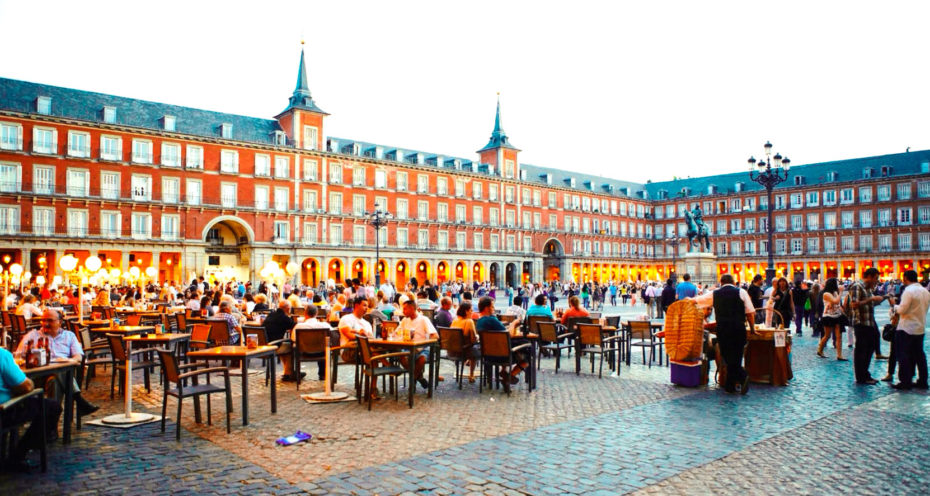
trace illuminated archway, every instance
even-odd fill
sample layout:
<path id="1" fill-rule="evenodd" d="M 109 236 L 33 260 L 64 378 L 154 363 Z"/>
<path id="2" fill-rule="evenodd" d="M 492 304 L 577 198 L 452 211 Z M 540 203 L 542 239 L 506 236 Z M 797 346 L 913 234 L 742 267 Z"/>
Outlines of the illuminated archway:
<path id="1" fill-rule="evenodd" d="M 342 261 L 338 259 L 334 259 L 330 261 L 328 268 L 327 278 L 331 279 L 337 283 L 343 283 L 343 268 Z"/>
<path id="2" fill-rule="evenodd" d="M 367 283 L 368 278 L 367 275 L 368 272 L 367 267 L 367 262 L 363 259 L 357 258 L 351 263 L 350 268 L 349 274 L 352 279 L 358 278 L 361 283 Z"/>
<path id="3" fill-rule="evenodd" d="M 426 282 L 431 280 L 431 268 L 429 263 L 424 260 L 420 260 L 415 264 L 414 269 L 414 277 L 417 279 L 418 285 L 424 285 Z"/>
<path id="4" fill-rule="evenodd" d="M 312 258 L 305 258 L 301 263 L 301 283 L 305 285 L 315 287 L 319 285 L 319 263 L 317 259 L 310 257 Z"/>
<path id="5" fill-rule="evenodd" d="M 403 260 L 396 262 L 395 269 L 395 283 L 398 289 L 404 288 L 409 281 L 410 268 L 408 263 Z"/>
<path id="6" fill-rule="evenodd" d="M 485 274 L 484 273 L 484 268 L 482 262 L 475 262 L 472 269 L 473 280 L 479 282 L 483 282 Z"/>
<path id="7" fill-rule="evenodd" d="M 437 282 L 443 282 L 449 280 L 449 264 L 445 261 L 441 261 L 437 263 L 436 272 L 436 276 Z"/>
<path id="8" fill-rule="evenodd" d="M 468 274 L 467 264 L 463 261 L 459 261 L 455 267 L 455 279 L 465 281 L 467 282 Z"/>

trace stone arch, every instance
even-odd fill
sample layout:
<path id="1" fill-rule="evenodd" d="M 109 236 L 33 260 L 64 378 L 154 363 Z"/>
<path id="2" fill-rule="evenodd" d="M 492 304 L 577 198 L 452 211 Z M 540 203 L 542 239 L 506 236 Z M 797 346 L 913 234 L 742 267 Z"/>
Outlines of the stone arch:
<path id="1" fill-rule="evenodd" d="M 208 222 L 203 229 L 201 237 L 201 241 L 207 241 L 208 232 L 217 225 L 222 224 L 232 231 L 236 236 L 238 241 L 243 235 L 247 238 L 246 243 L 250 245 L 255 242 L 255 234 L 253 229 L 247 222 L 236 216 L 224 215 L 215 217 Z"/>

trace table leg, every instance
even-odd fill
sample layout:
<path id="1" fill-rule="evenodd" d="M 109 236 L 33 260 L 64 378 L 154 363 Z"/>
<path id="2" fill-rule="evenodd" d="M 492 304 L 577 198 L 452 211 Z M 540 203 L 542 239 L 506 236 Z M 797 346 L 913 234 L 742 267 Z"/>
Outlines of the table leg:
<path id="1" fill-rule="evenodd" d="M 242 374 L 241 378 L 242 390 L 242 421 L 244 426 L 248 425 L 248 374 L 247 359 L 243 358 L 241 361 L 241 368 Z"/>
<path id="2" fill-rule="evenodd" d="M 277 410 L 276 391 L 276 357 L 272 352 L 267 360 L 269 369 L 270 382 L 271 390 L 271 412 L 275 414 Z"/>
<path id="3" fill-rule="evenodd" d="M 432 395 L 434 386 L 434 382 L 438 382 L 438 375 L 436 372 L 438 371 L 438 367 L 434 367 L 434 359 L 437 354 L 436 351 L 431 344 L 429 347 L 430 352 L 430 356 L 428 362 L 428 378 L 429 376 L 428 385 L 427 397 L 432 399 Z"/>
<path id="4" fill-rule="evenodd" d="M 631 326 L 624 331 L 627 335 L 627 344 L 626 362 L 627 366 L 631 366 L 631 354 L 632 350 L 631 346 L 632 332 Z"/>
<path id="5" fill-rule="evenodd" d="M 408 365 L 408 374 L 409 378 L 408 387 L 408 402 L 409 408 L 413 408 L 414 395 L 416 384 L 415 380 L 414 375 L 416 356 L 416 352 L 415 348 L 411 347 L 409 352 Z"/>
<path id="6" fill-rule="evenodd" d="M 74 412 L 74 404 L 73 389 L 72 385 L 74 381 L 74 367 L 68 367 L 65 375 L 66 375 L 65 400 L 64 419 L 62 440 L 64 444 L 71 444 L 71 424 L 73 420 Z"/>

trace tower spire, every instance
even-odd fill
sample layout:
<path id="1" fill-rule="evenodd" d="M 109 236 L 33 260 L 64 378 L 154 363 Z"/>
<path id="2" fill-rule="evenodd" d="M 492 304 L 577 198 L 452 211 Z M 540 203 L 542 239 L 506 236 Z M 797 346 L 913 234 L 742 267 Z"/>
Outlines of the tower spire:
<path id="1" fill-rule="evenodd" d="M 504 136 L 506 139 L 506 136 L 502 128 L 501 122 L 500 99 L 500 94 L 501 93 L 497 92 L 497 102 L 495 122 L 494 129 L 492 135 L 495 136 Z"/>
<path id="2" fill-rule="evenodd" d="M 495 119 L 493 131 L 489 141 L 479 152 L 490 149 L 499 148 L 504 148 L 517 149 L 509 143 L 509 139 L 502 127 L 502 122 L 500 104 L 500 94 L 498 91 L 497 96 L 497 102 Z"/>
<path id="3" fill-rule="evenodd" d="M 299 108 L 316 112 L 325 113 L 315 105 L 309 89 L 308 80 L 305 62 L 304 41 L 301 39 L 301 50 L 297 81 L 294 91 L 289 99 L 289 103 L 286 111 L 293 108 Z"/>

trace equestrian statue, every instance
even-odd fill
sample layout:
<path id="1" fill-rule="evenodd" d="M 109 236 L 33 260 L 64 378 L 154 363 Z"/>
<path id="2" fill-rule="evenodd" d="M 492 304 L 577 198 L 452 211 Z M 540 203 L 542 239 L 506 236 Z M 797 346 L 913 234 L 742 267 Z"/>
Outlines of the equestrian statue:
<path id="1" fill-rule="evenodd" d="M 693 211 L 685 211 L 685 217 L 688 227 L 687 234 L 689 242 L 689 253 L 696 247 L 710 253 L 711 246 L 709 238 L 709 232 L 707 227 L 703 220 L 701 206 L 696 206 Z"/>

